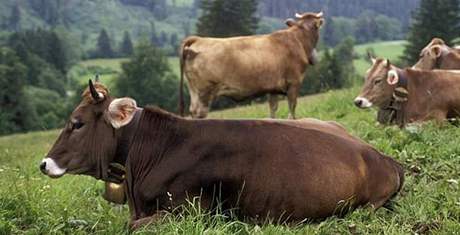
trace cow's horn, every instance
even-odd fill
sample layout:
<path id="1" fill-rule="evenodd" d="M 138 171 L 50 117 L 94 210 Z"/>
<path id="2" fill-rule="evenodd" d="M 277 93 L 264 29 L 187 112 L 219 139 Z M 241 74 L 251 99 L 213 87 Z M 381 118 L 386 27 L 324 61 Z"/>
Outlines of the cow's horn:
<path id="1" fill-rule="evenodd" d="M 90 92 L 92 97 L 96 102 L 101 100 L 103 97 L 102 98 L 99 92 L 98 93 L 91 79 L 89 79 L 89 86 Z"/>
<path id="2" fill-rule="evenodd" d="M 296 18 L 300 19 L 304 16 L 298 13 L 296 13 L 295 16 Z"/>
<path id="3" fill-rule="evenodd" d="M 316 16 L 319 18 L 323 17 L 323 12 L 321 12 L 323 11 L 319 12 Z"/>

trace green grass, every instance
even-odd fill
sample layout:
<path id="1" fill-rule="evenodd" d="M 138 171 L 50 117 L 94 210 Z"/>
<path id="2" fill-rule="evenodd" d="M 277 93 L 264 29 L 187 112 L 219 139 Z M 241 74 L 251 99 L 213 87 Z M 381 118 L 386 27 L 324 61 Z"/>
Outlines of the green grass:
<path id="1" fill-rule="evenodd" d="M 314 117 L 326 120 L 335 120 L 341 123 L 352 133 L 360 137 L 386 154 L 394 157 L 405 166 L 407 180 L 401 195 L 396 200 L 398 204 L 393 212 L 382 208 L 373 213 L 370 209 L 360 209 L 342 218 L 332 217 L 322 222 L 297 225 L 293 226 L 268 224 L 256 225 L 239 221 L 227 220 L 192 207 L 185 213 L 177 216 L 169 215 L 164 220 L 136 233 L 175 234 L 345 234 L 355 231 L 361 234 L 411 234 L 427 227 L 435 234 L 453 234 L 460 231 L 460 190 L 457 182 L 460 181 L 460 146 L 458 142 L 460 128 L 448 125 L 440 127 L 430 123 L 411 131 L 403 130 L 393 127 L 382 127 L 375 122 L 375 110 L 363 111 L 353 107 L 352 100 L 359 90 L 354 88 L 345 90 L 330 92 L 300 99 L 298 110 L 298 117 Z M 0 234 L 19 233 L 37 234 L 42 233 L 61 233 L 82 234 L 88 233 L 109 234 L 127 233 L 128 207 L 111 206 L 101 198 L 102 184 L 89 177 L 81 176 L 65 176 L 57 181 L 44 176 L 38 171 L 38 163 L 48 151 L 56 138 L 58 131 L 49 131 L 0 137 L 0 179 Z M 268 104 L 260 104 L 212 113 L 211 118 L 265 118 L 268 113 Z M 287 116 L 286 102 L 282 102 L 279 114 L 283 119 Z"/>
<path id="2" fill-rule="evenodd" d="M 386 58 L 393 62 L 398 60 L 403 53 L 405 41 L 385 41 L 387 42 L 382 42 L 362 44 L 355 46 L 355 53 L 360 59 L 354 60 L 354 64 L 359 75 L 364 75 L 365 71 L 370 67 L 370 62 L 367 55 L 367 50 L 371 47 L 374 51 L 376 56 L 380 58 Z"/>
<path id="3" fill-rule="evenodd" d="M 342 124 L 353 134 L 360 137 L 384 153 L 393 157 L 403 164 L 406 171 L 406 182 L 401 195 L 396 198 L 398 204 L 393 212 L 382 208 L 374 212 L 366 208 L 360 209 L 342 218 L 333 217 L 321 222 L 287 226 L 270 224 L 255 225 L 239 221 L 227 220 L 218 215 L 212 215 L 195 207 L 190 207 L 185 214 L 167 216 L 160 222 L 136 233 L 173 234 L 354 234 L 422 234 L 424 229 L 433 234 L 454 234 L 460 231 L 460 147 L 459 143 L 460 129 L 450 125 L 438 126 L 431 123 L 408 130 L 381 126 L 375 122 L 376 110 L 363 111 L 353 107 L 352 101 L 359 91 L 358 87 L 300 98 L 297 110 L 298 117 L 312 117 L 324 120 L 335 120 Z M 46 131 L 0 137 L 0 234 L 22 233 L 33 234 L 128 234 L 126 225 L 129 217 L 127 206 L 112 206 L 101 198 L 103 184 L 89 177 L 81 176 L 65 176 L 57 181 L 44 176 L 38 171 L 38 164 L 50 148 L 60 131 Z M 211 118 L 264 118 L 268 116 L 268 104 L 255 104 L 211 113 Z M 372 45 L 378 54 L 393 51 L 394 54 L 385 54 L 394 59 L 402 49 L 400 43 L 380 43 Z M 81 66 L 97 65 L 119 71 L 121 60 L 93 60 L 84 62 Z M 279 117 L 287 118 L 287 105 L 284 100 L 280 105 Z M 178 58 L 171 58 L 172 68 L 178 68 Z M 364 53 L 366 46 L 357 46 L 358 53 Z"/>

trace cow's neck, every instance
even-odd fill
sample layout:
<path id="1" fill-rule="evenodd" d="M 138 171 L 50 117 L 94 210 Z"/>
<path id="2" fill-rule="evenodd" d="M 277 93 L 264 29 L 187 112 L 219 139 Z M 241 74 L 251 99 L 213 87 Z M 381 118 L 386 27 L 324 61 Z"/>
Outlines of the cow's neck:
<path id="1" fill-rule="evenodd" d="M 404 109 L 405 123 L 416 121 L 421 117 L 425 116 L 426 106 L 428 100 L 433 98 L 432 95 L 438 94 L 442 92 L 437 90 L 435 84 L 439 79 L 433 79 L 428 73 L 432 73 L 432 71 L 425 71 L 405 70 L 404 72 L 411 78 L 407 80 L 407 90 L 409 94 L 408 100 L 406 104 Z"/>
<path id="2" fill-rule="evenodd" d="M 316 44 L 316 40 L 314 37 L 313 33 L 309 30 L 297 27 L 298 28 L 294 28 L 290 29 L 294 32 L 295 37 L 300 41 L 305 52 L 308 58 L 309 56 L 310 58 L 310 54 L 313 51 Z"/>
<path id="3" fill-rule="evenodd" d="M 459 69 L 460 67 L 460 54 L 451 49 L 451 51 L 444 56 L 439 57 L 436 61 L 435 69 L 436 68 L 441 69 Z"/>
<path id="4" fill-rule="evenodd" d="M 116 154 L 113 163 L 116 163 L 125 166 L 128 155 L 129 149 L 130 146 L 134 135 L 138 126 L 141 115 L 144 109 L 138 108 L 135 112 L 134 116 L 132 120 L 129 124 L 125 126 L 120 129 L 121 133 L 121 134 L 118 140 Z"/>

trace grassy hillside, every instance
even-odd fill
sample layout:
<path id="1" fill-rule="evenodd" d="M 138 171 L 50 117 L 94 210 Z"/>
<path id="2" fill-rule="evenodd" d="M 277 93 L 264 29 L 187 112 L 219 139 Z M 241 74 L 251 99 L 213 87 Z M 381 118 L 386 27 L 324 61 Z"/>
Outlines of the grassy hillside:
<path id="1" fill-rule="evenodd" d="M 362 111 L 352 106 L 352 99 L 358 93 L 357 89 L 348 89 L 302 98 L 299 103 L 298 111 L 299 117 L 314 117 L 326 120 L 336 120 L 352 132 L 385 153 L 395 158 L 403 164 L 406 170 L 406 183 L 401 195 L 396 198 L 397 204 L 393 212 L 383 208 L 375 212 L 369 209 L 360 209 L 342 218 L 333 217 L 321 222 L 287 226 L 269 224 L 255 225 L 233 220 L 225 220 L 220 216 L 211 216 L 205 212 L 193 208 L 187 213 L 177 216 L 169 215 L 161 222 L 146 229 L 156 234 L 296 234 L 344 234 L 348 233 L 371 234 L 403 234 L 432 232 L 436 234 L 453 234 L 460 231 L 460 192 L 458 182 L 460 178 L 460 146 L 457 141 L 460 131 L 457 127 L 446 125 L 441 127 L 430 124 L 408 130 L 380 126 L 374 121 L 375 111 Z M 86 176 L 65 176 L 57 181 L 44 176 L 38 171 L 38 164 L 47 152 L 58 134 L 58 130 L 0 137 L 0 179 L 0 234 L 19 233 L 62 233 L 81 234 L 85 233 L 114 234 L 126 233 L 126 222 L 128 218 L 128 207 L 111 206 L 101 198 L 102 183 Z M 268 113 L 268 105 L 264 104 L 212 113 L 211 116 L 217 118 L 247 118 L 266 117 Z M 287 115 L 287 105 L 282 102 L 280 114 L 284 119 Z"/>
<path id="2" fill-rule="evenodd" d="M 172 234 L 331 234 L 423 234 L 427 233 L 440 234 L 454 234 L 460 231 L 460 148 L 458 144 L 460 129 L 450 125 L 438 126 L 431 123 L 403 130 L 393 127 L 384 127 L 376 123 L 375 118 L 376 114 L 375 110 L 360 110 L 354 107 L 352 101 L 359 91 L 359 87 L 300 98 L 297 110 L 298 117 L 312 117 L 324 120 L 335 120 L 342 124 L 353 134 L 360 137 L 384 153 L 393 157 L 403 164 L 406 171 L 406 182 L 401 195 L 396 198 L 397 204 L 393 212 L 383 208 L 375 212 L 367 208 L 360 209 L 342 218 L 333 217 L 321 222 L 287 226 L 270 224 L 254 225 L 240 221 L 230 220 L 192 208 L 185 214 L 175 216 L 169 215 L 163 221 L 137 233 Z M 81 176 L 66 176 L 56 181 L 42 175 L 38 169 L 38 165 L 52 145 L 60 131 L 49 131 L 0 137 L 0 207 L 0 234 L 20 233 L 39 234 L 83 234 L 87 233 L 104 234 L 127 234 L 126 223 L 129 217 L 127 206 L 112 206 L 101 198 L 103 184 L 89 177 Z M 264 103 L 211 113 L 211 118 L 264 118 L 268 116 L 268 105 Z M 393 60 L 402 50 L 402 42 L 395 42 L 356 46 L 357 54 L 363 55 L 367 47 L 372 46 L 378 55 L 386 56 Z M 121 60 L 95 60 L 82 62 L 74 71 L 75 75 L 79 71 L 97 70 L 91 67 L 119 73 Z M 288 112 L 285 100 L 280 106 L 279 117 L 286 118 Z M 362 73 L 369 65 L 362 59 L 354 62 L 364 65 L 358 71 Z M 82 82 L 86 82 L 88 77 L 94 75 L 88 73 L 80 78 Z M 171 58 L 172 67 L 177 69 L 177 58 Z M 106 84 L 108 74 L 101 77 Z"/>
<path id="3" fill-rule="evenodd" d="M 358 73 L 360 74 L 364 74 L 366 70 L 370 67 L 370 63 L 367 54 L 367 50 L 372 49 L 377 57 L 383 58 L 387 58 L 394 62 L 398 60 L 401 55 L 403 54 L 404 46 L 406 42 L 404 41 L 385 41 L 387 42 L 382 42 L 362 44 L 355 46 L 355 51 L 359 59 L 355 60 L 354 64 Z"/>

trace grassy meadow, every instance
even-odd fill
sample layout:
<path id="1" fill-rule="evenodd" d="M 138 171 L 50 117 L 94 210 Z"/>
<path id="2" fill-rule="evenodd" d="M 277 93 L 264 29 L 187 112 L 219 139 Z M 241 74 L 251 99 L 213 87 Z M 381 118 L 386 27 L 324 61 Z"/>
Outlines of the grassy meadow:
<path id="1" fill-rule="evenodd" d="M 362 208 L 341 218 L 332 217 L 320 222 L 291 225 L 277 225 L 269 223 L 257 225 L 230 219 L 191 207 L 182 215 L 167 215 L 163 220 L 144 229 L 134 232 L 137 234 L 324 234 L 458 234 L 460 230 L 460 147 L 459 143 L 460 129 L 449 124 L 441 126 L 430 123 L 401 130 L 395 127 L 384 127 L 375 122 L 376 110 L 359 110 L 353 106 L 352 101 L 359 91 L 358 87 L 300 98 L 297 110 L 298 117 L 312 117 L 324 120 L 334 120 L 344 125 L 351 133 L 360 137 L 382 152 L 395 158 L 404 165 L 406 172 L 406 181 L 401 194 L 395 199 L 396 203 L 393 211 L 382 208 L 376 211 L 366 208 Z M 38 169 L 38 164 L 50 148 L 60 131 L 55 130 L 0 137 L 0 234 L 127 234 L 128 206 L 114 206 L 102 199 L 103 183 L 86 176 L 72 176 L 68 175 L 56 180 L 44 176 Z M 211 118 L 264 118 L 268 116 L 268 105 L 264 103 L 211 113 Z M 280 104 L 279 117 L 287 118 L 287 105 L 285 101 Z M 378 55 L 384 55 L 393 47 L 382 46 L 381 50 L 374 49 Z M 358 53 L 363 53 L 368 46 L 356 48 Z"/>

